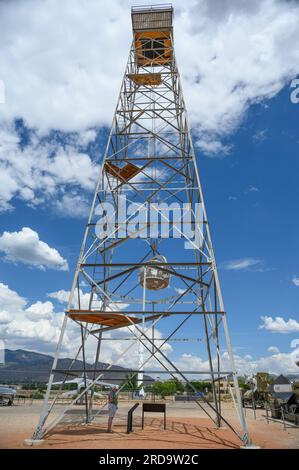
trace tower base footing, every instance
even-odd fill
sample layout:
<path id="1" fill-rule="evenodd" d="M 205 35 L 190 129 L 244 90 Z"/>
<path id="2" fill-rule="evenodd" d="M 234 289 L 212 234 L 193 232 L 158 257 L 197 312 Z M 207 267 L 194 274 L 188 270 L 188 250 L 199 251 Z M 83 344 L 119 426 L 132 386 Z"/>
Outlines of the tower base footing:
<path id="1" fill-rule="evenodd" d="M 247 444 L 249 445 L 244 445 L 240 446 L 240 449 L 250 449 L 248 450 L 255 449 L 261 449 L 261 447 L 253 444 Z"/>
<path id="2" fill-rule="evenodd" d="M 23 443 L 25 444 L 23 445 L 30 446 L 36 446 L 40 445 L 44 443 L 44 439 L 25 439 Z"/>

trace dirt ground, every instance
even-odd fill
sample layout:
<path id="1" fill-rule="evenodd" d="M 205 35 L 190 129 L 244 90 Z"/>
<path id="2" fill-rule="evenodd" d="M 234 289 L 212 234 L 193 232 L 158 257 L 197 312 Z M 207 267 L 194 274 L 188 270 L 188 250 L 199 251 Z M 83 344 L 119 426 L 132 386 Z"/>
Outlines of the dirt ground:
<path id="1" fill-rule="evenodd" d="M 120 403 L 119 409 L 114 421 L 113 433 L 107 434 L 107 411 L 96 408 L 99 413 L 91 424 L 82 424 L 82 418 L 85 409 L 80 406 L 74 407 L 67 412 L 62 421 L 51 430 L 42 444 L 38 448 L 45 449 L 81 448 L 106 449 L 136 449 L 140 448 L 153 449 L 164 448 L 183 449 L 187 448 L 191 449 L 240 448 L 241 442 L 238 437 L 224 424 L 222 429 L 217 429 L 214 424 L 198 407 L 195 403 L 181 403 L 169 402 L 167 406 L 167 426 L 165 431 L 163 425 L 163 416 L 159 414 L 146 414 L 144 429 L 141 429 L 141 406 L 134 412 L 133 432 L 128 435 L 126 431 L 126 422 L 127 412 L 133 403 Z M 0 448 L 24 448 L 33 449 L 37 447 L 24 446 L 24 439 L 30 438 L 37 423 L 42 404 L 40 401 L 33 404 L 15 405 L 11 407 L 0 407 Z M 249 431 L 254 444 L 264 448 L 299 448 L 299 430 L 288 425 L 285 430 L 281 422 L 266 421 L 265 410 L 257 410 L 256 420 L 252 410 L 247 409 L 246 416 Z M 239 431 L 234 409 L 231 404 L 223 404 L 223 416 Z M 49 419 L 49 423 L 56 417 L 60 415 L 64 407 L 59 404 Z"/>

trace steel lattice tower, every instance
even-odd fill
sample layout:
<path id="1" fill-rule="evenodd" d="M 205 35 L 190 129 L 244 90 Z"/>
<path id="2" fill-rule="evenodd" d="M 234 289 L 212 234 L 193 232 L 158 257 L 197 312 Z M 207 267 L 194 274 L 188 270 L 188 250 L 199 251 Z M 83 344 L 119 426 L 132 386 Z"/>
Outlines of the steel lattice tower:
<path id="1" fill-rule="evenodd" d="M 86 385 L 80 394 L 85 400 L 84 418 L 88 423 L 97 414 L 93 405 L 93 387 L 108 369 L 99 369 L 101 354 L 108 341 L 122 341 L 123 347 L 119 359 L 134 351 L 136 367 L 133 371 L 138 377 L 139 384 L 143 383 L 143 374 L 167 374 L 185 382 L 196 392 L 190 381 L 190 376 L 203 377 L 209 375 L 213 387 L 213 402 L 208 402 L 203 395 L 197 403 L 219 428 L 223 420 L 248 445 L 250 441 L 243 411 L 224 306 L 217 271 L 210 232 L 184 100 L 173 45 L 173 10 L 170 4 L 151 7 L 136 7 L 132 9 L 133 39 L 107 145 L 86 228 L 40 420 L 33 439 L 41 439 L 61 418 L 70 405 L 55 419 L 48 423 L 48 418 L 58 397 L 50 400 L 50 393 L 55 374 L 64 374 L 65 379 L 82 374 Z M 67 326 L 70 321 L 75 322 L 81 335 L 81 343 L 73 362 L 78 358 L 83 361 L 83 368 L 58 369 L 57 365 Z M 241 428 L 241 434 L 222 416 L 220 390 L 214 385 L 223 377 L 232 378 L 234 385 L 233 397 Z M 174 343 L 190 364 L 188 368 L 177 365 L 165 347 Z M 188 354 L 191 342 L 201 356 L 206 355 L 204 370 L 196 370 Z M 90 340 L 94 348 L 94 369 L 86 368 L 86 349 Z M 158 370 L 147 369 L 146 364 L 158 364 Z M 223 365 L 223 352 L 226 352 L 228 367 Z M 117 380 L 117 371 L 110 366 L 110 370 Z M 125 213 L 125 206 L 129 202 L 131 210 Z M 164 336 L 156 337 L 158 327 Z M 121 338 L 114 330 L 124 332 Z"/>

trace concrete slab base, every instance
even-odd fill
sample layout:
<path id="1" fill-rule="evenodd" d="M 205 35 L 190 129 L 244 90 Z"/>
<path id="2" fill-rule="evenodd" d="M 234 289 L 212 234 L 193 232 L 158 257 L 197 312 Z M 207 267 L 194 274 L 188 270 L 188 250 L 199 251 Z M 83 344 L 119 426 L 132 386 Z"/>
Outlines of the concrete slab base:
<path id="1" fill-rule="evenodd" d="M 38 439 L 25 439 L 24 441 L 24 445 L 29 446 L 36 446 L 40 445 L 44 443 L 44 439 L 36 440 Z"/>
<path id="2" fill-rule="evenodd" d="M 262 447 L 258 446 L 251 444 L 252 445 L 248 445 L 240 446 L 241 449 L 262 449 L 260 448 Z"/>

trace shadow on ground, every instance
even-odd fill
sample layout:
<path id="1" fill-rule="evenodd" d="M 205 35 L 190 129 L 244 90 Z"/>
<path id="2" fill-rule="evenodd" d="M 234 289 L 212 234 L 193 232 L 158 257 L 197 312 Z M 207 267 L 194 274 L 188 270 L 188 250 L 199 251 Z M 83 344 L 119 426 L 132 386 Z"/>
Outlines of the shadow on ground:
<path id="1" fill-rule="evenodd" d="M 53 448 L 65 448 L 69 447 L 76 448 L 174 448 L 185 448 L 189 447 L 204 448 L 226 448 L 228 449 L 239 448 L 240 443 L 237 437 L 230 431 L 226 429 L 219 429 L 203 424 L 187 422 L 175 419 L 168 419 L 166 431 L 164 429 L 163 420 L 158 418 L 146 418 L 144 429 L 141 429 L 141 420 L 137 419 L 132 433 L 126 434 L 126 423 L 116 423 L 113 428 L 113 433 L 108 434 L 106 430 L 106 423 L 92 424 L 87 425 L 70 423 L 58 426 L 48 433 L 44 447 Z"/>

